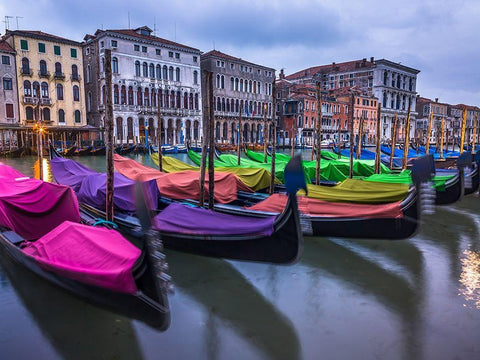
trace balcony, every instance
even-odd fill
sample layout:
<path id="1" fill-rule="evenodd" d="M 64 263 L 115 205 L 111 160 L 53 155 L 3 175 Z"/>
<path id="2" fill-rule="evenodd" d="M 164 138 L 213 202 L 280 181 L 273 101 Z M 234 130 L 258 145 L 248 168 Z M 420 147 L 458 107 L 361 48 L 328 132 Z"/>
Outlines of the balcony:
<path id="1" fill-rule="evenodd" d="M 64 73 L 59 72 L 55 72 L 54 74 L 54 78 L 56 79 L 60 79 L 61 80 L 65 79 L 65 77 Z"/>
<path id="2" fill-rule="evenodd" d="M 41 98 L 40 100 L 40 104 L 46 106 L 51 106 L 52 104 L 52 102 L 50 98 Z"/>
<path id="3" fill-rule="evenodd" d="M 32 70 L 29 68 L 21 68 L 20 71 L 21 75 L 28 76 L 32 76 Z"/>
<path id="4" fill-rule="evenodd" d="M 45 71 L 39 71 L 38 73 L 39 77 L 44 78 L 50 78 L 51 74 L 49 72 Z"/>
<path id="5" fill-rule="evenodd" d="M 23 99 L 23 103 L 26 104 L 36 105 L 37 101 L 37 98 L 36 97 L 28 96 L 24 96 Z"/>
<path id="6" fill-rule="evenodd" d="M 78 83 L 81 79 L 81 77 L 77 74 L 72 74 L 71 76 L 71 80 L 74 81 L 78 81 Z"/>

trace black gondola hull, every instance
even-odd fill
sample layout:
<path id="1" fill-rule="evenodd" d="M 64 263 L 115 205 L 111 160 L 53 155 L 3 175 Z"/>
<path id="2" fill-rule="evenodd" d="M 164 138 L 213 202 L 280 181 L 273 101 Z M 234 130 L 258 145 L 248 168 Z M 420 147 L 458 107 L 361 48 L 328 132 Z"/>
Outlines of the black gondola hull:
<path id="1" fill-rule="evenodd" d="M 451 180 L 445 184 L 445 191 L 436 191 L 436 195 L 435 204 L 438 205 L 444 205 L 451 204 L 456 202 L 460 199 L 463 194 L 463 177 L 458 174 Z"/>

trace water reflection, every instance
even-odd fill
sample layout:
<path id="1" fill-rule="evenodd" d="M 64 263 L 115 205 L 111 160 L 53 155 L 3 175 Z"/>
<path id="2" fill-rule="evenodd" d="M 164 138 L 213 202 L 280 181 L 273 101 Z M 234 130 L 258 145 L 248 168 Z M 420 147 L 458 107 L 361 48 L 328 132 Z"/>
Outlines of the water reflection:
<path id="1" fill-rule="evenodd" d="M 480 253 L 475 251 L 465 250 L 463 254 L 464 256 L 461 261 L 462 270 L 460 276 L 459 281 L 461 285 L 459 289 L 459 294 L 467 301 L 472 302 L 477 309 L 480 309 Z"/>
<path id="2" fill-rule="evenodd" d="M 176 286 L 203 306 L 208 312 L 207 328 L 205 336 L 208 355 L 214 358 L 218 355 L 218 347 L 221 340 L 217 327 L 219 320 L 228 324 L 239 335 L 255 349 L 261 352 L 265 357 L 275 359 L 295 359 L 300 358 L 300 344 L 294 328 L 290 321 L 273 306 L 271 302 L 264 298 L 250 282 L 227 261 L 168 251 L 167 257 L 170 265 L 170 272 Z M 175 317 L 173 309 L 171 315 Z"/>
<path id="3" fill-rule="evenodd" d="M 88 304 L 68 294 L 40 278 L 10 259 L 6 254 L 2 252 L 0 269 L 6 273 L 14 290 L 40 329 L 60 356 L 66 359 L 142 359 L 143 357 L 130 319 L 122 317 Z M 13 348 L 23 347 L 29 342 L 28 338 L 11 339 L 20 343 L 16 344 L 8 344 Z M 36 358 L 36 349 L 32 348 L 30 358 Z"/>

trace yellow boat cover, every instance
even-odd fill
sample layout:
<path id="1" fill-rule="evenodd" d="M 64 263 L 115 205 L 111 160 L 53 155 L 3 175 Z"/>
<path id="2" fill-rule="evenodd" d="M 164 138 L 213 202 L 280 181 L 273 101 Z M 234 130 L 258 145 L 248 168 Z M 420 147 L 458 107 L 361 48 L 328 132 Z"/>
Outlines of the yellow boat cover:
<path id="1" fill-rule="evenodd" d="M 384 203 L 400 201 L 406 198 L 409 188 L 409 184 L 387 183 L 376 183 L 355 179 L 347 179 L 334 186 L 327 186 L 307 184 L 308 197 L 326 201 L 339 202 L 368 203 Z M 302 190 L 297 194 L 305 196 L 305 192 Z"/>

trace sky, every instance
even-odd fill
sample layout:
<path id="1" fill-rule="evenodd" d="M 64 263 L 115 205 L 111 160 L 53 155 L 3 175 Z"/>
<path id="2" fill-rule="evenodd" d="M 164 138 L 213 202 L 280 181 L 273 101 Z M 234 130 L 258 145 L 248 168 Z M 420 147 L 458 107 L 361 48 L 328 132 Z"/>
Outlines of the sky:
<path id="1" fill-rule="evenodd" d="M 278 72 L 282 67 L 287 75 L 312 66 L 367 58 L 386 59 L 420 70 L 417 80 L 417 92 L 422 96 L 452 104 L 463 103 L 480 107 L 480 0 L 267 0 L 263 1 L 237 0 L 135 0 L 96 1 L 88 0 L 0 0 L 0 19 L 10 15 L 9 28 L 13 30 L 17 28 L 27 30 L 38 30 L 79 41 L 88 33 L 92 34 L 98 29 L 123 29 L 134 28 L 146 25 L 155 30 L 157 36 L 185 44 L 207 52 L 213 49 L 259 64 L 275 68 Z M 6 27 L 0 26 L 2 35 Z"/>

